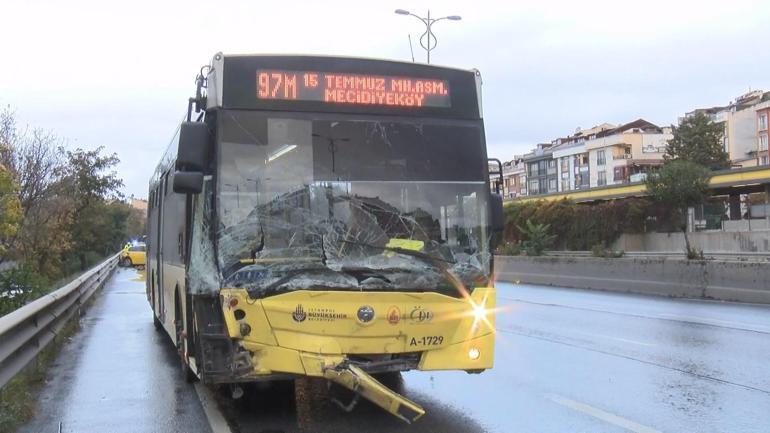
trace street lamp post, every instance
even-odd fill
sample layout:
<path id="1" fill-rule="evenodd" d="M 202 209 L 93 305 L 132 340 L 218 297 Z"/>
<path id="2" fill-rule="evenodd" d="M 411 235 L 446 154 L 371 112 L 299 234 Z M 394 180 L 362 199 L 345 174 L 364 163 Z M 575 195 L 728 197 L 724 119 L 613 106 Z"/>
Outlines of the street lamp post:
<path id="1" fill-rule="evenodd" d="M 401 15 L 410 15 L 420 20 L 426 27 L 426 31 L 421 36 L 419 40 L 420 44 L 427 52 L 427 63 L 430 64 L 430 53 L 437 45 L 437 39 L 431 28 L 436 22 L 447 19 L 448 20 L 457 21 L 461 20 L 461 17 L 456 15 L 447 16 L 436 19 L 432 19 L 430 16 L 430 12 L 428 9 L 427 17 L 421 17 L 406 10 L 398 9 L 394 13 Z"/>

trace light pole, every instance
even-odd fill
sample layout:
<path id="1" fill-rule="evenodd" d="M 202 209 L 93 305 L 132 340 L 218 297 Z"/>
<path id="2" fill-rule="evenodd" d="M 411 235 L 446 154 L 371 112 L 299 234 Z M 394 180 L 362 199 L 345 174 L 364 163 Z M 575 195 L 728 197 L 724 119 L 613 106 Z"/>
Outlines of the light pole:
<path id="1" fill-rule="evenodd" d="M 430 16 L 430 12 L 428 9 L 427 17 L 421 17 L 406 10 L 398 9 L 394 13 L 401 15 L 410 15 L 420 20 L 426 27 L 426 31 L 421 36 L 419 40 L 420 44 L 427 52 L 427 63 L 430 64 L 430 53 L 437 45 L 437 38 L 432 32 L 431 28 L 433 24 L 439 21 L 447 19 L 448 20 L 457 21 L 461 20 L 461 17 L 456 15 L 447 16 L 436 19 L 432 19 Z M 426 42 L 422 41 L 427 38 Z"/>

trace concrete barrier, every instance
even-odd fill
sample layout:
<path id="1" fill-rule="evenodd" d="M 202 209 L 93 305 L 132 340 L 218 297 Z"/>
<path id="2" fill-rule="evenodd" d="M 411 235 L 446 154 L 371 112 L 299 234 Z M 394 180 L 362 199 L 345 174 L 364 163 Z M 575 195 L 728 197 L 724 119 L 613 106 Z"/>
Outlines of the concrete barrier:
<path id="1" fill-rule="evenodd" d="M 770 304 L 770 264 L 753 262 L 705 260 L 701 261 L 676 258 L 623 258 L 609 259 L 588 257 L 559 257 L 495 256 L 495 272 L 498 280 L 503 281 L 612 291 L 678 297 L 712 299 L 730 301 Z"/>
<path id="2" fill-rule="evenodd" d="M 757 220 L 752 222 L 755 230 L 749 231 L 709 231 L 688 233 L 688 237 L 693 247 L 702 250 L 707 253 L 730 252 L 757 252 L 770 253 L 770 230 L 759 230 L 755 227 L 765 220 Z M 622 234 L 611 246 L 612 250 L 661 252 L 674 251 L 684 251 L 685 242 L 681 232 L 668 233 Z M 740 221 L 730 221 L 736 224 Z"/>

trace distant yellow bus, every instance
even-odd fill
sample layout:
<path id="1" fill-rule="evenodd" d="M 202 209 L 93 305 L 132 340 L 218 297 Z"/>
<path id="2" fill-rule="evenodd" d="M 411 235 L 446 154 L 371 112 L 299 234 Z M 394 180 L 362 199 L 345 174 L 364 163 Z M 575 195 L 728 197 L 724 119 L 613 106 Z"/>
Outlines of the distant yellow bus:
<path id="1" fill-rule="evenodd" d="M 122 253 L 120 257 L 120 264 L 125 267 L 138 266 L 145 266 L 146 260 L 146 245 L 143 243 L 139 243 L 137 244 L 128 246 Z"/>
<path id="2" fill-rule="evenodd" d="M 411 370 L 464 370 L 475 374 L 493 367 L 495 294 L 490 239 L 502 222 L 502 200 L 490 191 L 478 72 L 420 64 L 356 58 L 217 54 L 199 75 L 196 96 L 189 101 L 187 121 L 181 124 L 150 182 L 147 293 L 157 324 L 176 343 L 188 378 L 211 383 L 236 383 L 307 376 L 325 378 L 348 388 L 409 423 L 424 414 L 422 407 L 380 384 L 373 375 Z"/>

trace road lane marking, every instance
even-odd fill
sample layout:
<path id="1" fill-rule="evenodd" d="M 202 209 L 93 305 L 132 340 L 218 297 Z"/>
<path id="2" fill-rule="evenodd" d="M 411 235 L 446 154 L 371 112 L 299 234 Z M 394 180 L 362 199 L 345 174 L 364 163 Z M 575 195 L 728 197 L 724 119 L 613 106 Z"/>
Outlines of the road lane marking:
<path id="1" fill-rule="evenodd" d="M 595 418 L 636 433 L 661 433 L 660 431 L 608 412 L 594 407 L 587 404 L 572 400 L 565 397 L 553 394 L 549 394 L 545 396 L 553 402 L 588 415 Z"/>
<path id="2" fill-rule="evenodd" d="M 635 340 L 601 334 L 591 332 L 587 332 L 576 330 L 571 330 L 570 332 L 582 335 L 593 337 L 597 337 L 612 340 L 618 341 L 626 343 L 633 344 L 650 347 L 654 347 L 658 345 L 655 344 L 647 343 Z"/>
<path id="3" fill-rule="evenodd" d="M 194 386 L 204 412 L 213 433 L 232 433 L 232 432 L 227 422 L 219 409 L 215 400 L 209 388 L 197 381 Z"/>

